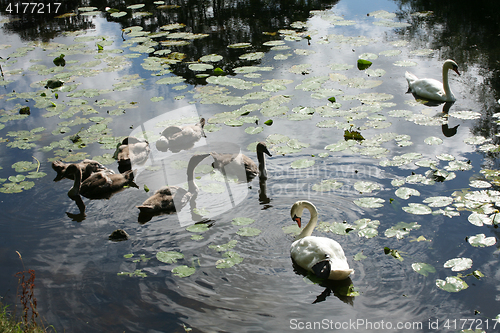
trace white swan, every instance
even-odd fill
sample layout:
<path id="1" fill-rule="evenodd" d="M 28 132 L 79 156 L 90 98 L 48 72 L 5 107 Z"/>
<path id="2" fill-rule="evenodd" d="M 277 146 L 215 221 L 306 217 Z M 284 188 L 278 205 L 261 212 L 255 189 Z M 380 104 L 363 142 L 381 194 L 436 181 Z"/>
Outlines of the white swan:
<path id="1" fill-rule="evenodd" d="M 272 157 L 265 143 L 263 142 L 259 142 L 256 147 L 257 158 L 258 160 L 258 165 L 247 156 L 243 154 L 233 154 L 212 152 L 211 154 L 214 159 L 213 168 L 223 171 L 228 175 L 237 176 L 240 182 L 249 182 L 258 175 L 260 179 L 267 179 L 267 171 L 265 165 L 265 160 L 264 153 L 271 157 Z M 246 172 L 243 174 L 243 170 Z"/>
<path id="2" fill-rule="evenodd" d="M 443 63 L 442 74 L 443 82 L 433 79 L 426 78 L 424 79 L 418 79 L 414 74 L 407 72 L 405 74 L 406 79 L 408 82 L 410 92 L 423 98 L 443 102 L 454 102 L 456 99 L 450 88 L 448 80 L 448 72 L 450 69 L 454 71 L 459 75 L 458 66 L 455 61 L 448 59 Z"/>
<path id="3" fill-rule="evenodd" d="M 170 150 L 175 153 L 176 153 L 182 150 L 186 150 L 191 149 L 198 140 L 203 136 L 205 136 L 203 129 L 205 123 L 205 119 L 201 117 L 199 123 L 193 125 L 177 126 L 170 126 L 163 130 L 160 137 L 156 143 L 156 147 L 159 151 L 166 152 Z"/>
<path id="4" fill-rule="evenodd" d="M 137 206 L 141 213 L 149 214 L 153 215 L 163 213 L 173 213 L 179 210 L 187 204 L 191 200 L 195 199 L 198 193 L 198 188 L 194 181 L 194 169 L 202 160 L 211 154 L 201 154 L 199 155 L 193 155 L 189 161 L 187 169 L 188 188 L 187 192 L 184 188 L 177 186 L 165 186 L 159 189 L 150 197 L 144 201 L 142 205 Z"/>
<path id="5" fill-rule="evenodd" d="M 291 247 L 291 256 L 297 265 L 308 271 L 312 272 L 319 278 L 334 280 L 345 280 L 354 270 L 350 269 L 343 250 L 339 243 L 329 238 L 312 236 L 311 235 L 317 223 L 318 214 L 315 206 L 310 201 L 298 201 L 291 207 L 291 217 L 301 228 L 301 218 L 304 208 L 308 209 L 311 215 L 309 223 L 296 238 Z"/>

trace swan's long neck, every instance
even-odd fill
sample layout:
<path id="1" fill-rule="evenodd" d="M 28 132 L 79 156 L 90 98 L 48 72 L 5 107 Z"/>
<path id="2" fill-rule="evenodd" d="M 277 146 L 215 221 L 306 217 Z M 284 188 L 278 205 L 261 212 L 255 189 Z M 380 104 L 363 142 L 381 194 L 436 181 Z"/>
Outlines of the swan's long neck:
<path id="1" fill-rule="evenodd" d="M 194 171 L 196 166 L 205 158 L 211 155 L 209 154 L 203 154 L 201 155 L 196 155 L 192 157 L 191 158 L 188 164 L 187 172 L 188 186 L 188 192 L 192 193 L 193 194 L 198 192 L 198 188 L 194 180 Z"/>
<path id="2" fill-rule="evenodd" d="M 446 96 L 446 100 L 448 101 L 455 100 L 455 98 L 450 88 L 448 80 L 448 74 L 449 70 L 448 67 L 447 67 L 443 65 L 442 73 L 443 83 L 443 88 Z"/>
<path id="3" fill-rule="evenodd" d="M 188 187 L 188 192 L 192 193 L 196 193 L 198 192 L 198 188 L 194 181 L 194 170 L 195 168 L 198 163 L 190 163 L 189 162 L 187 171 Z"/>
<path id="4" fill-rule="evenodd" d="M 75 167 L 74 174 L 73 172 L 74 178 L 74 183 L 72 188 L 68 191 L 68 195 L 70 198 L 74 198 L 79 196 L 81 183 L 82 173 L 80 169 L 81 168 Z"/>
<path id="5" fill-rule="evenodd" d="M 302 209 L 307 208 L 309 211 L 311 216 L 309 221 L 305 228 L 302 231 L 296 238 L 296 239 L 300 239 L 311 235 L 313 231 L 317 224 L 318 213 L 316 207 L 310 203 L 308 202 L 303 201 L 301 204 Z"/>
<path id="6" fill-rule="evenodd" d="M 264 152 L 260 150 L 258 151 L 257 152 L 258 165 L 259 171 L 259 177 L 262 178 L 267 178 L 267 172 L 265 164 L 265 161 Z"/>

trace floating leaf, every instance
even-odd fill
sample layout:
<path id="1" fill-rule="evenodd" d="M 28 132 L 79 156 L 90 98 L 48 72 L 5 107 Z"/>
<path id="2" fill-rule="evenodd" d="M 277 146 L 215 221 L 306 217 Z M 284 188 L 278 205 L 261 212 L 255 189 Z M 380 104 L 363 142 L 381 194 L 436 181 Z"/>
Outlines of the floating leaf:
<path id="1" fill-rule="evenodd" d="M 177 262 L 178 259 L 182 259 L 184 258 L 184 254 L 174 251 L 161 251 L 156 254 L 156 258 L 160 261 L 164 263 L 173 263 Z"/>
<path id="2" fill-rule="evenodd" d="M 232 224 L 235 225 L 239 226 L 252 224 L 255 220 L 251 218 L 239 217 L 235 217 L 237 218 L 233 218 Z"/>
<path id="3" fill-rule="evenodd" d="M 411 266 L 414 271 L 424 276 L 428 276 L 429 273 L 435 273 L 436 271 L 436 270 L 432 265 L 424 263 L 413 263 Z"/>
<path id="4" fill-rule="evenodd" d="M 384 234 L 387 238 L 396 237 L 397 239 L 401 239 L 403 238 L 410 233 L 411 230 L 415 230 L 420 228 L 421 226 L 417 224 L 417 222 L 410 223 L 400 222 L 399 223 L 392 227 L 387 229 Z"/>
<path id="5" fill-rule="evenodd" d="M 353 201 L 356 205 L 360 207 L 371 208 L 377 208 L 382 207 L 385 200 L 381 198 L 371 197 L 363 197 Z"/>
<path id="6" fill-rule="evenodd" d="M 216 268 L 229 268 L 233 266 L 242 262 L 243 258 L 237 253 L 233 251 L 228 251 L 223 255 L 227 258 L 221 259 L 216 262 Z"/>
<path id="7" fill-rule="evenodd" d="M 361 193 L 371 193 L 372 191 L 376 191 L 380 190 L 380 185 L 374 182 L 366 181 L 359 181 L 354 184 L 354 188 Z"/>
<path id="8" fill-rule="evenodd" d="M 416 203 L 409 203 L 407 207 L 404 207 L 402 208 L 405 212 L 418 215 L 423 215 L 430 214 L 432 213 L 432 209 L 425 205 Z"/>
<path id="9" fill-rule="evenodd" d="M 228 243 L 220 245 L 209 245 L 208 247 L 215 250 L 219 252 L 227 251 L 230 249 L 234 248 L 237 243 L 237 240 L 230 240 Z"/>
<path id="10" fill-rule="evenodd" d="M 312 186 L 312 190 L 320 192 L 324 192 L 338 189 L 342 187 L 343 185 L 344 184 L 334 179 L 328 179 L 326 180 L 322 180 L 321 183 L 315 184 Z"/>
<path id="11" fill-rule="evenodd" d="M 356 255 L 354 255 L 353 259 L 356 261 L 360 261 L 367 258 L 367 256 L 365 256 L 362 252 L 358 252 Z"/>
<path id="12" fill-rule="evenodd" d="M 399 187 L 395 192 L 396 196 L 398 196 L 398 197 L 406 200 L 410 198 L 410 196 L 420 196 L 420 192 L 417 190 L 411 188 L 405 187 Z"/>
<path id="13" fill-rule="evenodd" d="M 432 197 L 426 198 L 423 202 L 427 204 L 428 204 L 429 207 L 443 207 L 448 205 L 452 203 L 453 202 L 453 198 L 444 196 L 434 196 L 436 197 Z"/>
<path id="14" fill-rule="evenodd" d="M 468 269 L 472 267 L 472 259 L 468 258 L 455 258 L 449 260 L 444 263 L 444 267 L 447 268 L 451 268 L 452 271 L 462 271 Z"/>
<path id="15" fill-rule="evenodd" d="M 396 259 L 400 260 L 398 261 L 402 261 L 404 260 L 398 251 L 394 249 L 390 249 L 389 247 L 384 247 L 384 252 L 386 255 L 390 255 Z"/>
<path id="16" fill-rule="evenodd" d="M 209 228 L 207 224 L 202 223 L 198 223 L 190 226 L 186 228 L 187 231 L 192 232 L 200 233 L 208 231 Z"/>
<path id="17" fill-rule="evenodd" d="M 436 282 L 436 286 L 441 289 L 450 292 L 457 292 L 468 288 L 468 287 L 467 283 L 458 277 L 454 276 L 450 276 L 452 277 L 446 277 L 446 280 L 437 279 Z"/>
<path id="18" fill-rule="evenodd" d="M 477 247 L 482 247 L 493 246 L 496 242 L 496 238 L 494 237 L 488 237 L 487 238 L 485 234 L 476 234 L 478 235 L 468 237 L 467 240 L 472 246 Z"/>
<path id="19" fill-rule="evenodd" d="M 358 59 L 357 64 L 358 69 L 360 70 L 364 70 L 368 68 L 372 65 L 372 62 L 368 60 L 360 59 Z"/>
<path id="20" fill-rule="evenodd" d="M 315 162 L 314 160 L 310 160 L 306 158 L 304 158 L 295 161 L 291 163 L 291 167 L 292 169 L 296 169 L 307 168 L 312 166 L 316 163 Z"/>
<path id="21" fill-rule="evenodd" d="M 187 277 L 195 273 L 196 269 L 195 267 L 191 267 L 184 265 L 176 267 L 173 270 L 172 268 L 172 272 L 174 275 L 182 278 Z"/>
<path id="22" fill-rule="evenodd" d="M 262 231 L 259 229 L 251 227 L 241 227 L 237 232 L 237 234 L 241 236 L 245 236 L 250 237 L 259 235 Z"/>

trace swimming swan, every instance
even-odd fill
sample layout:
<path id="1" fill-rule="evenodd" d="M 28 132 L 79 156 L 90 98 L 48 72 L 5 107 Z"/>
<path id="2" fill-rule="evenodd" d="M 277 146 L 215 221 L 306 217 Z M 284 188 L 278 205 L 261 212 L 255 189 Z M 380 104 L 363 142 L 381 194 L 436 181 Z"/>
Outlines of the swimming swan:
<path id="1" fill-rule="evenodd" d="M 165 186 L 159 189 L 150 197 L 144 201 L 142 205 L 137 206 L 141 213 L 153 214 L 162 213 L 173 213 L 185 206 L 188 202 L 197 196 L 198 192 L 198 188 L 194 181 L 194 169 L 203 159 L 210 155 L 210 154 L 193 155 L 189 161 L 187 169 L 188 187 L 187 192 L 184 188 L 177 186 Z"/>
<path id="2" fill-rule="evenodd" d="M 458 66 L 455 61 L 448 59 L 443 63 L 442 73 L 443 83 L 439 82 L 438 80 L 426 78 L 427 79 L 418 79 L 415 75 L 408 72 L 405 73 L 405 77 L 408 82 L 410 92 L 423 98 L 443 102 L 454 102 L 456 99 L 450 88 L 448 80 L 448 72 L 450 69 L 454 71 L 459 75 Z"/>
<path id="3" fill-rule="evenodd" d="M 106 171 L 101 171 L 93 173 L 87 178 L 82 181 L 82 172 L 80 168 L 77 164 L 72 164 L 67 167 L 66 172 L 73 174 L 74 180 L 73 187 L 68 191 L 68 196 L 73 199 L 82 195 L 90 199 L 99 199 L 108 198 L 128 185 L 136 187 L 138 186 L 133 183 L 134 176 L 133 171 L 128 171 L 122 174 L 111 174 Z"/>
<path id="4" fill-rule="evenodd" d="M 193 147 L 196 142 L 203 136 L 205 136 L 203 129 L 205 123 L 205 119 L 201 117 L 199 123 L 193 125 L 179 126 L 170 126 L 163 130 L 160 137 L 156 142 L 156 147 L 159 151 L 166 152 L 170 150 L 175 153 L 176 153 L 182 150 L 187 150 Z"/>
<path id="5" fill-rule="evenodd" d="M 88 178 L 92 174 L 96 172 L 105 171 L 109 174 L 113 174 L 115 172 L 112 170 L 107 168 L 103 165 L 95 160 L 86 159 L 81 162 L 77 163 L 65 163 L 59 160 L 52 162 L 52 169 L 58 173 L 53 181 L 58 181 L 64 178 L 74 179 L 74 172 L 68 172 L 67 169 L 70 165 L 74 165 L 80 169 L 81 173 L 81 179 L 82 181 Z"/>
<path id="6" fill-rule="evenodd" d="M 122 173 L 126 171 L 131 170 L 133 165 L 141 165 L 145 163 L 149 157 L 150 149 L 148 141 L 139 139 L 135 137 L 126 137 L 117 147 L 115 157 L 118 161 L 118 170 Z"/>
<path id="7" fill-rule="evenodd" d="M 298 201 L 291 207 L 291 217 L 301 228 L 301 218 L 304 208 L 308 209 L 311 215 L 309 223 L 296 238 L 296 240 L 292 243 L 290 252 L 292 258 L 297 265 L 308 271 L 312 272 L 319 278 L 334 280 L 343 280 L 349 277 L 349 275 L 355 271 L 349 268 L 344 252 L 339 243 L 332 239 L 324 237 L 311 236 L 317 222 L 318 215 L 316 207 L 309 201 Z"/>
<path id="8" fill-rule="evenodd" d="M 222 170 L 229 175 L 234 175 L 238 177 L 241 182 L 249 182 L 258 175 L 262 179 L 267 179 L 267 171 L 265 165 L 265 160 L 264 153 L 271 157 L 272 157 L 265 143 L 263 142 L 259 142 L 256 147 L 257 158 L 258 160 L 258 165 L 246 155 L 242 154 L 232 154 L 211 152 L 211 154 L 214 159 L 214 163 L 211 165 L 216 169 Z M 243 169 L 245 171 L 245 175 L 241 174 Z"/>

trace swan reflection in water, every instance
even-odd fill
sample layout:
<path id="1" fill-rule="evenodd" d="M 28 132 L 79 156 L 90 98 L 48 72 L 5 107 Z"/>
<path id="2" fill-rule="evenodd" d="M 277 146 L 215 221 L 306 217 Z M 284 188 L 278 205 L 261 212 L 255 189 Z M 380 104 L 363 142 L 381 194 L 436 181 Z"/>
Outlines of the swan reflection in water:
<path id="1" fill-rule="evenodd" d="M 81 163 L 65 164 L 57 161 L 53 163 L 53 167 L 58 173 L 57 179 L 67 178 L 75 180 L 72 187 L 68 192 L 68 197 L 74 200 L 79 209 L 79 214 L 66 213 L 69 217 L 80 222 L 85 218 L 85 205 L 81 197 L 83 196 L 89 199 L 108 199 L 117 193 L 128 187 L 138 187 L 134 182 L 134 171 L 130 170 L 118 175 L 112 170 L 100 167 L 94 172 L 88 174 L 89 169 L 94 170 L 96 165 L 95 161 L 89 160 L 85 160 Z"/>
<path id="2" fill-rule="evenodd" d="M 358 293 L 355 289 L 351 278 L 349 277 L 343 280 L 339 280 L 319 279 L 315 275 L 299 266 L 292 260 L 294 272 L 299 275 L 301 275 L 311 283 L 316 284 L 325 289 L 316 297 L 312 304 L 323 302 L 331 295 L 336 296 L 340 300 L 346 304 L 353 306 L 355 298 L 358 294 Z"/>

